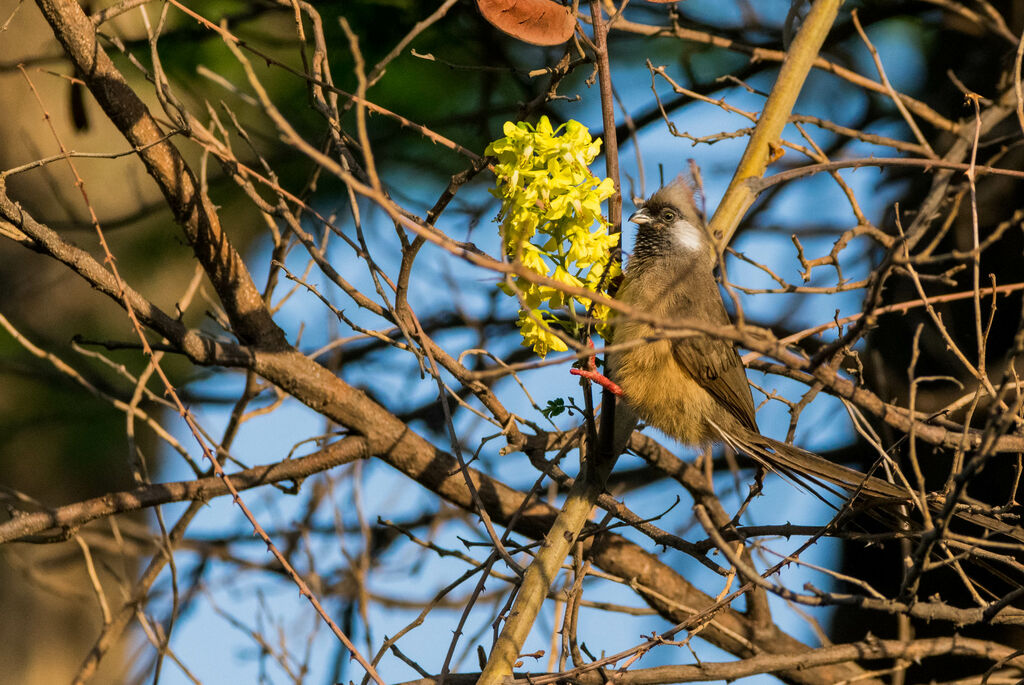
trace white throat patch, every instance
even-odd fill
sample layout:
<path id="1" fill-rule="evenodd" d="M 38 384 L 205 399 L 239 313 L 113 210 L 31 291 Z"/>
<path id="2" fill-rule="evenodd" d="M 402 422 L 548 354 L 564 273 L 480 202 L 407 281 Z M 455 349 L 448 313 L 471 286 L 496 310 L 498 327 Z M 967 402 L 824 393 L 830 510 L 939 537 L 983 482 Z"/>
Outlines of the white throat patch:
<path id="1" fill-rule="evenodd" d="M 697 251 L 702 249 L 705 239 L 702 230 L 685 219 L 678 219 L 671 225 L 669 229 L 674 240 L 678 247 L 685 251 Z"/>

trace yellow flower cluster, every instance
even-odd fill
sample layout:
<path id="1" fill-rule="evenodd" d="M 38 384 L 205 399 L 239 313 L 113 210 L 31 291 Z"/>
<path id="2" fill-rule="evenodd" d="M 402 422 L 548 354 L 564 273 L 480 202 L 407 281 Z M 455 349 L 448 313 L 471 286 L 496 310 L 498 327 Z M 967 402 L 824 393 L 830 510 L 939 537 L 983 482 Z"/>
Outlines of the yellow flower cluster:
<path id="1" fill-rule="evenodd" d="M 491 143 L 485 153 L 496 157 L 496 186 L 491 192 L 503 202 L 500 217 L 506 255 L 534 272 L 572 286 L 606 289 L 610 280 L 617 275 L 618 261 L 613 267 L 614 271 L 605 276 L 611 250 L 618 244 L 619 234 L 608 235 L 608 225 L 601 213 L 601 203 L 614 193 L 612 179 L 599 179 L 588 168 L 599 152 L 602 140 L 592 138 L 586 126 L 572 119 L 554 130 L 546 115 L 534 126 L 524 122 L 506 122 L 503 129 L 504 137 Z M 580 320 L 591 306 L 591 300 L 567 295 L 556 288 L 534 284 L 525 278 L 515 278 L 514 287 L 500 286 L 507 294 L 520 296 L 523 305 L 517 323 L 525 345 L 543 358 L 549 350 L 566 351 L 566 343 L 552 332 L 555 326 L 571 337 L 577 337 L 583 325 Z M 607 321 L 608 307 L 596 305 L 588 316 L 601 322 Z M 597 330 L 601 335 L 605 326 L 599 323 Z"/>

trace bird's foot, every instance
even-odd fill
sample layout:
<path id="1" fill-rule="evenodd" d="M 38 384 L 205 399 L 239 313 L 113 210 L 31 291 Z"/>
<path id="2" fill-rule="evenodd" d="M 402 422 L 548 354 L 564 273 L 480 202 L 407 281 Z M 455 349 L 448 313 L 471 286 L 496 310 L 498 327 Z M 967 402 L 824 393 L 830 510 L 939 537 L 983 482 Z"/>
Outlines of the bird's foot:
<path id="1" fill-rule="evenodd" d="M 570 370 L 570 374 L 582 377 L 592 381 L 619 397 L 623 395 L 622 388 L 595 369 L 580 369 L 574 368 Z"/>
<path id="2" fill-rule="evenodd" d="M 586 358 L 586 369 L 574 368 L 570 369 L 570 374 L 591 380 L 612 393 L 617 397 L 621 397 L 623 394 L 622 388 L 597 370 L 595 356 L 592 355 Z M 588 339 L 588 344 L 593 350 L 593 341 Z"/>

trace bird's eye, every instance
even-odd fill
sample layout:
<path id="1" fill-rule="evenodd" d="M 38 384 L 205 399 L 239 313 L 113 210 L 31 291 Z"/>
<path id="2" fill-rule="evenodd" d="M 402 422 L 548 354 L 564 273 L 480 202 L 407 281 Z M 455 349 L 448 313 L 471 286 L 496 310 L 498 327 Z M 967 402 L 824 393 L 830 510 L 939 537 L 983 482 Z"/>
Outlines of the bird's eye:
<path id="1" fill-rule="evenodd" d="M 663 209 L 661 213 L 661 217 L 663 221 L 667 222 L 671 222 L 675 220 L 676 214 L 673 210 L 669 209 Z"/>

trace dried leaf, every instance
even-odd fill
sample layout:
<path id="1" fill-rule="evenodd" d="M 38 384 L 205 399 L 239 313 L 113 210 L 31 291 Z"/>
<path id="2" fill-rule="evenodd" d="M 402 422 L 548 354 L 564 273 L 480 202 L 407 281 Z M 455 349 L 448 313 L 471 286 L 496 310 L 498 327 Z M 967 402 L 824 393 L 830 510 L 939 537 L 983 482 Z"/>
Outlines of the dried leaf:
<path id="1" fill-rule="evenodd" d="M 556 45 L 566 42 L 572 35 L 575 28 L 575 19 L 569 9 L 551 0 L 477 0 L 478 9 L 487 21 L 503 32 L 521 41 L 536 45 Z"/>

